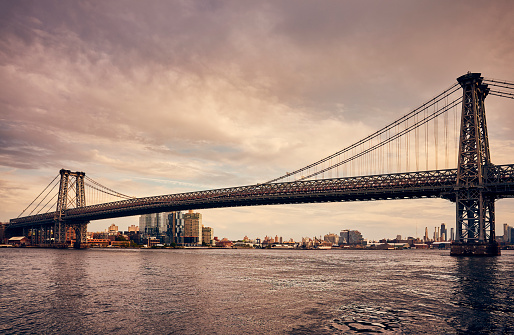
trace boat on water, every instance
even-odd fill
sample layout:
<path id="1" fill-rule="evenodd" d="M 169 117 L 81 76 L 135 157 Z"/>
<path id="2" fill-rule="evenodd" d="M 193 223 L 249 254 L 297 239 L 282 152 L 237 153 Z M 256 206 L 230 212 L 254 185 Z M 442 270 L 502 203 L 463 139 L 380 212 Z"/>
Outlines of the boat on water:
<path id="1" fill-rule="evenodd" d="M 291 245 L 278 244 L 275 244 L 271 245 L 271 248 L 274 249 L 291 249 L 295 248 Z"/>
<path id="2" fill-rule="evenodd" d="M 330 245 L 319 245 L 317 248 L 317 249 L 322 250 L 327 250 L 332 249 L 332 246 Z"/>

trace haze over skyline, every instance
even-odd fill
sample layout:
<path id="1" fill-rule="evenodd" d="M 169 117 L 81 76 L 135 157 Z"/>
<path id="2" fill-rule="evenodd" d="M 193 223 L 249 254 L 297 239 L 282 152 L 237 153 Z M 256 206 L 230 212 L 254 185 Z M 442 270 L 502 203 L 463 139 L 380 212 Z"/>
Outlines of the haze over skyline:
<path id="1" fill-rule="evenodd" d="M 514 81 L 514 3 L 510 1 L 326 1 L 321 3 L 314 1 L 78 1 L 68 2 L 44 0 L 0 2 L 0 209 L 0 222 L 17 217 L 62 168 L 82 172 L 114 190 L 138 197 L 253 184 L 266 181 L 306 165 L 346 147 L 409 112 L 451 85 L 455 79 L 469 71 L 491 78 Z M 376 239 L 423 235 L 425 226 L 431 231 L 445 221 L 448 228 L 455 227 L 455 205 L 440 198 L 373 202 L 289 205 L 201 210 L 206 226 L 214 227 L 215 235 L 232 239 L 263 237 L 271 234 L 295 239 L 348 229 L 360 230 L 365 238 Z M 485 99 L 492 160 L 496 164 L 514 163 L 514 101 L 491 96 Z M 514 201 L 509 199 L 496 202 L 496 235 L 502 235 L 501 224 L 514 224 Z M 113 222 L 122 228 L 139 222 L 137 217 L 92 222 L 87 230 L 101 231 Z"/>

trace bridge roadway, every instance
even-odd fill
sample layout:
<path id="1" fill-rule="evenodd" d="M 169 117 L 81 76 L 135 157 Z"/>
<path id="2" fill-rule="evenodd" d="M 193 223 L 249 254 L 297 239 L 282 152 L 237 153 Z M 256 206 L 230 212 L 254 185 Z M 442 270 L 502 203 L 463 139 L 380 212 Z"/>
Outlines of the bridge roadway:
<path id="1" fill-rule="evenodd" d="M 441 170 L 340 178 L 261 184 L 157 196 L 138 198 L 70 209 L 65 211 L 64 219 L 69 222 L 80 222 L 161 212 L 195 209 L 284 204 L 336 202 L 427 198 L 443 198 L 455 202 L 457 169 L 452 169 Z M 487 189 L 487 193 L 498 199 L 514 197 L 514 164 L 493 166 L 487 172 L 487 181 L 483 187 Z M 44 214 L 22 217 L 10 220 L 11 227 L 21 227 L 53 224 L 56 211 Z"/>

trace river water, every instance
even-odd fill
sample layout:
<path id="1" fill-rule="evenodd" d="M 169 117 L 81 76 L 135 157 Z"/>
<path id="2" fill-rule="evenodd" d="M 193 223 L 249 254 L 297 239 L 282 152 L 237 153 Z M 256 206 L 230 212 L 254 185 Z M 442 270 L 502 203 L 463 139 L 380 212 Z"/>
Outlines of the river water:
<path id="1" fill-rule="evenodd" d="M 77 250 L 62 250 L 27 248 L 0 249 L 0 334 L 229 334 L 416 334 L 420 333 L 441 334 L 483 333 L 498 334 L 514 334 L 514 251 L 503 251 L 503 256 L 492 258 L 458 258 L 449 256 L 449 251 L 422 250 L 386 251 L 325 250 L 318 251 L 217 249 L 143 250 L 101 249 Z"/>

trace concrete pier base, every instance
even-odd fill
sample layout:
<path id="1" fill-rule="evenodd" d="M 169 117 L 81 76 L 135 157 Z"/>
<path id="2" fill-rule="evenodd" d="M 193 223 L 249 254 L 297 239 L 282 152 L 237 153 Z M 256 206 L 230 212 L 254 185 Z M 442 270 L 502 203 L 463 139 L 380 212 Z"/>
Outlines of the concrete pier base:
<path id="1" fill-rule="evenodd" d="M 451 248 L 450 255 L 453 256 L 501 256 L 501 251 L 498 243 L 479 243 L 481 244 L 475 243 L 452 243 Z"/>

